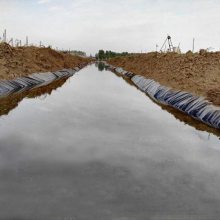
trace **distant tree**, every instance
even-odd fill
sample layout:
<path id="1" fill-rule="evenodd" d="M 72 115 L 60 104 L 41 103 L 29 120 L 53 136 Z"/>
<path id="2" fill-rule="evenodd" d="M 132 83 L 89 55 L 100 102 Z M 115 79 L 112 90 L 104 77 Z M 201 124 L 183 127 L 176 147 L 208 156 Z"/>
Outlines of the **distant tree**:
<path id="1" fill-rule="evenodd" d="M 98 54 L 98 58 L 101 60 L 105 59 L 105 54 L 104 50 L 99 50 Z"/>
<path id="2" fill-rule="evenodd" d="M 110 58 L 110 51 L 106 51 L 105 54 L 105 58 L 108 59 Z"/>
<path id="3" fill-rule="evenodd" d="M 128 52 L 118 53 L 112 51 L 108 51 L 100 50 L 99 51 L 96 55 L 96 57 L 95 55 L 96 59 L 103 60 L 107 60 L 111 58 L 123 56 L 126 56 L 130 54 Z"/>
<path id="4" fill-rule="evenodd" d="M 73 50 L 62 50 L 63 53 L 70 54 L 74 55 L 81 56 L 85 57 L 86 55 L 87 54 L 83 51 Z"/>

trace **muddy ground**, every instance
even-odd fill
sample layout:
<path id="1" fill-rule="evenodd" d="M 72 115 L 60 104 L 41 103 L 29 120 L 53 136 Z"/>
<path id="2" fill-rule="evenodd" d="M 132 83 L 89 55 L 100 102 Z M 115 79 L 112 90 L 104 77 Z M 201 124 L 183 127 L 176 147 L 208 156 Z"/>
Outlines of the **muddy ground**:
<path id="1" fill-rule="evenodd" d="M 138 54 L 124 57 L 114 58 L 108 61 L 111 64 L 115 66 L 121 67 L 128 71 L 134 72 L 136 74 L 142 75 L 148 78 L 154 79 L 154 80 L 159 82 L 163 85 L 170 87 L 177 90 L 181 90 L 190 92 L 196 95 L 203 96 L 215 104 L 220 106 L 220 52 L 207 52 L 201 49 L 200 53 L 195 53 L 189 52 L 185 54 L 169 53 L 156 53 L 156 52 L 144 54 Z"/>
<path id="2" fill-rule="evenodd" d="M 85 64 L 91 61 L 91 59 L 62 53 L 63 52 L 58 52 L 50 48 L 42 48 L 30 46 L 31 47 L 12 47 L 5 43 L 0 43 L 0 79 L 12 79 L 21 76 L 25 76 L 37 72 L 43 72 L 60 70 L 66 68 L 73 68 L 79 65 Z"/>

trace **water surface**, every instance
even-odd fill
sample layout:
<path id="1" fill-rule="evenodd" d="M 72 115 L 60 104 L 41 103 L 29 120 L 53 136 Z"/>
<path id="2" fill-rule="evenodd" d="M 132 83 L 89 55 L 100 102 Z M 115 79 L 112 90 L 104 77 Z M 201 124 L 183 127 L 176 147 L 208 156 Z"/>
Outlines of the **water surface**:
<path id="1" fill-rule="evenodd" d="M 61 87 L 49 95 L 42 95 L 35 99 L 25 98 L 8 114 L 0 116 L 0 219 L 39 220 L 140 220 L 200 219 L 215 220 L 220 216 L 220 142 L 218 137 L 204 131 L 200 131 L 175 119 L 172 115 L 154 103 L 142 93 L 109 71 L 100 71 L 93 65 L 82 70 L 72 77 Z"/>

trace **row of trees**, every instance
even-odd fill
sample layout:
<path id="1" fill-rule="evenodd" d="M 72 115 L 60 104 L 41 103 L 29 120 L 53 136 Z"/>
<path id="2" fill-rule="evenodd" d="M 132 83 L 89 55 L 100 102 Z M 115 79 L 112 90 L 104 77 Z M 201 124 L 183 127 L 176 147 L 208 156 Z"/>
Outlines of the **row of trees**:
<path id="1" fill-rule="evenodd" d="M 81 56 L 86 56 L 86 53 L 84 51 L 80 51 L 75 50 L 71 51 L 71 54 Z"/>
<path id="2" fill-rule="evenodd" d="M 61 51 L 64 53 L 68 53 L 74 55 L 81 56 L 85 57 L 86 55 L 87 54 L 83 51 L 71 50 L 65 50 Z"/>
<path id="3" fill-rule="evenodd" d="M 106 59 L 122 56 L 127 56 L 128 54 L 128 52 L 116 53 L 118 52 L 109 51 L 99 50 L 99 51 L 96 55 L 96 59 L 101 60 L 108 60 Z"/>

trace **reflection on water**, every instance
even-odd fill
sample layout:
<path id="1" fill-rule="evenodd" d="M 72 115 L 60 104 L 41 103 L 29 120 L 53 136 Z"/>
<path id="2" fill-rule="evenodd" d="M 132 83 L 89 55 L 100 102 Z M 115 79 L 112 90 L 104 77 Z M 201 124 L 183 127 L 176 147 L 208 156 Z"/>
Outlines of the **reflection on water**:
<path id="1" fill-rule="evenodd" d="M 0 116 L 9 114 L 10 111 L 17 107 L 20 102 L 26 97 L 29 98 L 33 98 L 44 95 L 46 98 L 46 96 L 51 94 L 53 90 L 55 90 L 60 87 L 66 82 L 67 78 L 62 78 L 62 79 L 52 82 L 50 85 L 44 86 L 39 87 L 22 93 L 18 93 L 12 94 L 6 97 L 0 98 Z"/>
<path id="2" fill-rule="evenodd" d="M 97 62 L 99 63 L 95 63 L 96 67 L 98 67 L 98 70 L 101 71 L 105 70 L 105 66 L 106 67 L 104 63 L 102 62 Z"/>
<path id="3" fill-rule="evenodd" d="M 144 93 L 147 97 L 151 99 L 151 101 L 160 106 L 161 106 L 162 109 L 170 113 L 177 119 L 195 128 L 200 131 L 206 131 L 211 134 L 213 134 L 219 137 L 220 137 L 220 130 L 216 128 L 214 128 L 200 121 L 193 118 L 185 113 L 181 112 L 181 111 L 174 108 L 170 106 L 161 104 L 152 99 L 146 94 Z M 113 73 L 120 78 L 123 78 L 129 85 L 133 86 L 139 90 L 141 91 L 129 78 L 125 77 L 122 77 L 124 76 L 119 74 L 115 72 Z M 103 64 L 102 62 L 101 64 L 105 66 L 104 62 Z M 103 70 L 99 68 L 100 71 L 104 71 Z M 99 62 L 97 65 L 98 68 L 98 64 L 100 64 Z M 107 71 L 107 68 L 106 69 Z"/>
<path id="4" fill-rule="evenodd" d="M 217 136 L 196 129 L 177 120 L 169 113 L 154 103 L 138 90 L 108 71 L 99 72 L 94 65 L 79 72 L 61 87 L 43 99 L 28 99 L 24 96 L 20 99 L 11 98 L 21 104 L 7 115 L 3 115 L 0 120 L 0 219 L 29 219 L 56 219 L 86 220 L 97 219 L 117 220 L 176 219 L 218 219 L 220 200 L 220 142 Z M 45 92 L 36 91 L 26 95 L 32 97 L 47 93 L 45 87 Z"/>
<path id="5" fill-rule="evenodd" d="M 53 91 L 60 87 L 66 82 L 67 78 L 62 78 L 61 80 L 55 81 L 49 85 L 45 86 L 44 86 L 20 93 L 15 93 L 3 98 L 0 98 L 0 116 L 5 115 L 6 115 L 12 110 L 17 107 L 20 102 L 25 98 L 33 98 L 41 96 L 47 97 L 47 95 L 51 95 L 52 91 Z M 218 129 L 213 128 L 193 118 L 186 114 L 185 114 L 178 110 L 169 106 L 163 105 L 156 103 L 157 105 L 161 106 L 162 109 L 165 110 L 170 113 L 177 119 L 201 131 L 206 131 L 211 134 L 213 134 L 219 137 L 220 137 L 220 130 Z M 107 70 L 104 63 L 100 62 L 95 64 L 99 71 L 102 71 Z M 130 79 L 126 78 L 123 78 L 122 76 L 115 73 L 115 75 L 119 77 L 124 79 L 128 84 L 137 88 Z M 151 101 L 155 103 L 154 99 Z"/>

